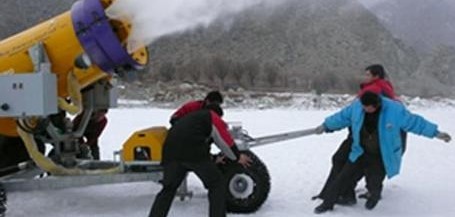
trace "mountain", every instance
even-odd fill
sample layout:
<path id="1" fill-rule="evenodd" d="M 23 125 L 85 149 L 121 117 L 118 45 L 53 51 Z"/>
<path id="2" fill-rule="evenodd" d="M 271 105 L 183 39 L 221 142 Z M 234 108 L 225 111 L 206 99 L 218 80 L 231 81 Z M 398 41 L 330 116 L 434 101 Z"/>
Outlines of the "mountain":
<path id="1" fill-rule="evenodd" d="M 418 66 L 419 60 L 416 53 L 393 36 L 378 20 L 374 15 L 355 0 L 327 0 L 323 1 L 303 0 L 289 0 L 277 6 L 260 5 L 244 11 L 234 17 L 227 17 L 219 19 L 207 28 L 197 28 L 193 30 L 160 39 L 150 46 L 152 61 L 152 68 L 156 70 L 156 77 L 160 77 L 160 70 L 165 64 L 170 63 L 176 65 L 176 77 L 183 79 L 188 79 L 189 68 L 195 69 L 187 66 L 196 63 L 210 64 L 213 59 L 222 59 L 235 64 L 249 62 L 256 63 L 260 67 L 255 78 L 250 78 L 248 70 L 243 70 L 244 79 L 237 79 L 242 86 L 279 87 L 292 89 L 339 92 L 355 92 L 358 88 L 357 84 L 365 66 L 375 63 L 383 63 L 390 73 L 391 78 L 398 83 L 405 83 L 408 76 L 415 71 Z M 230 83 L 237 82 L 229 74 L 217 78 L 223 83 Z M 400 89 L 398 84 L 398 91 L 406 91 Z M 275 79 L 268 79 L 275 75 Z"/>
<path id="2" fill-rule="evenodd" d="M 405 88 L 410 89 L 410 95 L 419 95 L 428 97 L 435 96 L 452 96 L 455 91 L 455 86 L 454 88 L 455 80 L 455 47 L 441 45 L 436 47 L 427 55 L 423 58 L 418 68 L 414 74 L 408 79 L 414 81 L 422 88 L 417 92 L 411 92 L 415 91 L 412 87 L 412 83 L 407 83 Z"/>
<path id="3" fill-rule="evenodd" d="M 455 46 L 455 41 L 453 37 L 455 34 L 455 1 L 451 0 L 440 0 L 436 1 L 418 0 L 383 0 L 374 4 L 365 3 L 372 12 L 376 14 L 384 25 L 397 37 L 401 39 L 421 52 L 429 52 L 433 49 L 441 44 Z"/>

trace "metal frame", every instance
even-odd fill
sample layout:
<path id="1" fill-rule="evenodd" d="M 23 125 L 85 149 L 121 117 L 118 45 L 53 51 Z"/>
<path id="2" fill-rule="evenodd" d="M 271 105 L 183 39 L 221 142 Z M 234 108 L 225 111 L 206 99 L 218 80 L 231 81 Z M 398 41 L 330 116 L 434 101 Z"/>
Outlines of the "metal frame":
<path id="1" fill-rule="evenodd" d="M 37 190 L 58 189 L 72 187 L 80 187 L 92 185 L 129 182 L 134 182 L 151 181 L 158 182 L 162 177 L 162 169 L 158 162 L 144 161 L 137 161 L 125 162 L 120 159 L 120 161 L 105 161 L 85 160 L 78 163 L 79 167 L 90 169 L 101 169 L 116 166 L 121 167 L 122 173 L 116 174 L 94 175 L 72 176 L 49 176 L 41 177 L 39 176 L 46 173 L 36 167 L 24 167 L 26 169 L 9 176 L 1 178 L 0 182 L 4 183 L 5 187 L 8 191 L 22 191 Z M 235 128 L 231 128 L 231 133 L 240 147 L 244 147 L 240 150 L 247 150 L 253 147 L 294 139 L 310 135 L 315 134 L 315 128 L 289 132 L 254 138 L 248 135 L 246 131 L 240 126 L 236 126 Z M 193 195 L 188 189 L 186 177 L 178 191 L 177 195 L 182 200 Z M 114 159 L 121 154 L 121 151 L 114 153 Z M 135 172 L 135 168 L 142 168 L 143 172 Z"/>

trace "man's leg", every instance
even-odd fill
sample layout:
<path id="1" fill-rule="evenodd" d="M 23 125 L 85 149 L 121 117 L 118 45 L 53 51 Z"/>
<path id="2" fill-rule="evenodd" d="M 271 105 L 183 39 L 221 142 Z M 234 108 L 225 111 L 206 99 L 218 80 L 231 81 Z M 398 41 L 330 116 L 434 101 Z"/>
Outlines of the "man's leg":
<path id="1" fill-rule="evenodd" d="M 359 168 L 360 169 L 356 170 L 353 176 L 352 182 L 343 189 L 341 189 L 340 194 L 336 202 L 336 204 L 342 205 L 346 205 L 348 206 L 356 204 L 357 202 L 355 190 L 356 187 L 358 182 L 364 177 L 364 170 Z"/>
<path id="2" fill-rule="evenodd" d="M 319 214 L 333 209 L 333 207 L 340 194 L 343 189 L 347 189 L 351 184 L 355 174 L 357 170 L 361 169 L 359 159 L 355 164 L 349 161 L 346 163 L 341 171 L 335 179 L 327 188 L 326 194 L 323 203 L 316 207 L 314 211 L 317 214 Z"/>
<path id="3" fill-rule="evenodd" d="M 98 143 L 97 141 L 96 143 L 91 145 L 90 148 L 91 154 L 94 160 L 100 160 L 100 153 Z"/>
<path id="4" fill-rule="evenodd" d="M 374 208 L 377 204 L 381 197 L 381 193 L 383 188 L 383 183 L 386 174 L 384 166 L 380 156 L 370 156 L 367 160 L 366 168 L 365 172 L 366 184 L 367 189 L 369 192 L 366 203 L 365 202 L 365 207 L 370 210 Z"/>
<path id="5" fill-rule="evenodd" d="M 171 205 L 176 193 L 176 191 L 180 184 L 186 176 L 187 170 L 180 162 L 174 162 L 170 162 L 164 165 L 163 172 L 163 178 L 162 183 L 163 187 L 161 191 L 157 195 L 150 211 L 149 217 L 165 217 L 168 213 Z"/>
<path id="6" fill-rule="evenodd" d="M 341 171 L 346 163 L 351 149 L 352 141 L 352 137 L 350 133 L 347 138 L 344 140 L 335 153 L 332 157 L 332 167 L 330 171 L 329 175 L 320 193 L 312 198 L 313 199 L 318 199 L 316 198 L 324 199 L 326 194 L 327 194 L 328 188 L 333 182 Z"/>
<path id="7" fill-rule="evenodd" d="M 193 171 L 202 181 L 206 189 L 208 189 L 209 205 L 209 217 L 226 217 L 226 203 L 225 199 L 226 193 L 226 187 L 224 177 L 223 175 L 214 162 L 208 161 L 203 162 L 193 163 L 185 163 L 185 165 Z"/>

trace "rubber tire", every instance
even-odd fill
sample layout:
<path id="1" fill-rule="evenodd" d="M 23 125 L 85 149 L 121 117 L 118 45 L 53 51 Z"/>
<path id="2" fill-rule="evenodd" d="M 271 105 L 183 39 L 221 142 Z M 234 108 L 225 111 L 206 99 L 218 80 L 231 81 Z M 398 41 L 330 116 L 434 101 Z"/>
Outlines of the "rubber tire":
<path id="1" fill-rule="evenodd" d="M 250 167 L 245 168 L 238 164 L 233 162 L 228 163 L 221 168 L 225 176 L 226 180 L 226 187 L 227 191 L 226 204 L 227 202 L 226 208 L 228 212 L 233 213 L 252 213 L 258 210 L 266 200 L 270 191 L 270 178 L 269 173 L 265 165 L 255 154 L 250 151 L 242 151 L 242 153 L 246 154 L 252 159 L 252 163 Z M 232 193 L 229 188 L 229 184 L 232 179 L 236 174 L 244 174 L 251 178 L 254 182 L 254 188 L 252 193 L 246 198 L 236 198 Z"/>

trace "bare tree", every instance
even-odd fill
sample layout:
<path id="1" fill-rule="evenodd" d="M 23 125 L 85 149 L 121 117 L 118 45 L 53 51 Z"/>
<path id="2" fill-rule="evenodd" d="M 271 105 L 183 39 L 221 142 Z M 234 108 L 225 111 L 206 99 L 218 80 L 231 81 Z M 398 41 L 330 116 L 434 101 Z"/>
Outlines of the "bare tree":
<path id="1" fill-rule="evenodd" d="M 187 74 L 191 81 L 195 82 L 199 82 L 204 70 L 205 66 L 204 61 L 200 58 L 196 58 L 192 60 L 189 63 L 185 64 L 185 72 L 183 73 Z"/>
<path id="2" fill-rule="evenodd" d="M 266 63 L 264 67 L 264 71 L 268 84 L 272 87 L 274 86 L 277 80 L 278 76 L 278 70 L 279 70 L 277 65 L 272 63 Z"/>
<path id="3" fill-rule="evenodd" d="M 339 82 L 336 77 L 328 73 L 319 73 L 315 75 L 312 80 L 313 80 L 312 85 L 312 89 L 316 91 L 318 94 L 326 92 L 338 84 L 336 83 Z"/>
<path id="4" fill-rule="evenodd" d="M 259 65 L 257 61 L 253 60 L 249 60 L 244 64 L 245 74 L 247 77 L 249 83 L 253 88 L 256 84 L 256 78 L 258 77 L 259 73 Z"/>
<path id="5" fill-rule="evenodd" d="M 204 71 L 204 75 L 205 74 L 209 82 L 214 83 L 215 81 L 215 74 L 213 68 L 214 67 L 209 66 L 211 67 L 207 67 Z"/>
<path id="6" fill-rule="evenodd" d="M 233 64 L 231 72 L 234 79 L 236 81 L 238 85 L 241 85 L 242 77 L 243 79 L 243 75 L 245 72 L 244 65 L 245 64 L 241 62 L 240 62 L 233 63 Z"/>
<path id="7" fill-rule="evenodd" d="M 212 60 L 212 64 L 214 72 L 214 73 L 219 80 L 220 82 L 220 88 L 224 88 L 225 80 L 225 79 L 228 74 L 230 70 L 231 61 L 228 60 L 223 58 L 220 56 L 215 56 Z"/>
<path id="8" fill-rule="evenodd" d="M 166 62 L 162 64 L 159 70 L 159 74 L 161 79 L 163 79 L 164 82 L 168 82 L 174 79 L 176 73 L 176 69 L 173 63 L 169 62 Z"/>

